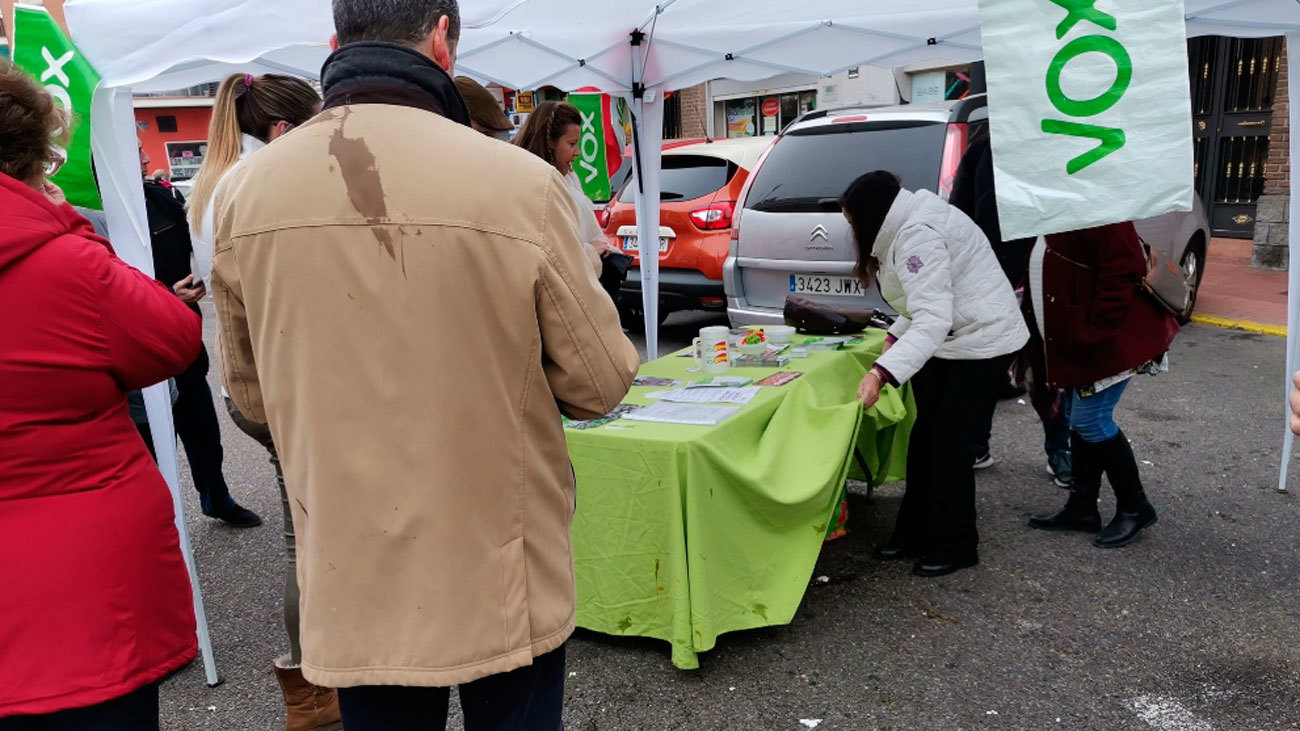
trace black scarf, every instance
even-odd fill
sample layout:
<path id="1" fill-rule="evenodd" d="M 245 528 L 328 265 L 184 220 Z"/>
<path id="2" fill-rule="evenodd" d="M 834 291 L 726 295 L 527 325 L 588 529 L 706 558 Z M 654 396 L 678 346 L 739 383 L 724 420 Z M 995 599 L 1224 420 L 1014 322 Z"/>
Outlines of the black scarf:
<path id="1" fill-rule="evenodd" d="M 427 57 L 409 48 L 395 44 L 368 41 L 349 44 L 340 48 L 328 57 L 322 69 L 322 84 L 325 95 L 324 109 L 357 104 L 387 104 L 413 107 L 434 113 L 466 126 L 471 124 L 467 105 L 449 74 Z"/>

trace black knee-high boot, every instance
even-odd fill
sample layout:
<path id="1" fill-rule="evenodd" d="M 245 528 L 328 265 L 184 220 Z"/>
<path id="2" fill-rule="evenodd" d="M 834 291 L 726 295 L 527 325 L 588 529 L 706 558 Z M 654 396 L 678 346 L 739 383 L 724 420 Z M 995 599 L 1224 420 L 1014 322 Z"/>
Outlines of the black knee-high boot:
<path id="1" fill-rule="evenodd" d="M 1101 455 L 1104 468 L 1115 494 L 1117 502 L 1117 514 L 1093 541 L 1095 546 L 1105 548 L 1117 548 L 1133 542 L 1143 530 L 1157 522 L 1158 516 L 1146 496 L 1140 479 L 1139 470 L 1129 442 L 1121 430 L 1111 439 L 1096 445 Z"/>
<path id="2" fill-rule="evenodd" d="M 1101 530 L 1101 520 L 1097 505 L 1104 465 L 1101 452 L 1102 444 L 1087 443 L 1077 432 L 1072 431 L 1070 436 L 1073 465 L 1073 481 L 1067 503 L 1062 509 L 1050 515 L 1030 518 L 1029 525 L 1036 529 L 1063 531 L 1067 530 L 1095 533 Z"/>

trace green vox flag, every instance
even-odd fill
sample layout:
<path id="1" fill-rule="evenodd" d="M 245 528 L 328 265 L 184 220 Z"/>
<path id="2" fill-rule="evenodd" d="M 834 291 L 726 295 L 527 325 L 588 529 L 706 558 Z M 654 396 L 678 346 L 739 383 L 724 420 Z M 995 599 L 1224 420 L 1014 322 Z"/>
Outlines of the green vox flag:
<path id="1" fill-rule="evenodd" d="M 605 134 L 605 111 L 604 96 L 599 93 L 577 93 L 568 95 L 568 101 L 579 110 L 582 120 L 579 153 L 573 164 L 573 168 L 582 184 L 585 193 L 592 201 L 608 201 L 611 197 L 610 171 L 608 167 Z"/>
<path id="2" fill-rule="evenodd" d="M 100 80 L 99 76 L 57 24 L 43 8 L 16 6 L 14 10 L 14 27 L 10 40 L 12 61 L 38 80 L 52 96 L 70 112 L 72 132 L 67 138 L 66 161 L 52 180 L 63 189 L 69 202 L 74 205 L 100 210 L 103 206 L 91 170 L 90 118 L 93 93 Z"/>

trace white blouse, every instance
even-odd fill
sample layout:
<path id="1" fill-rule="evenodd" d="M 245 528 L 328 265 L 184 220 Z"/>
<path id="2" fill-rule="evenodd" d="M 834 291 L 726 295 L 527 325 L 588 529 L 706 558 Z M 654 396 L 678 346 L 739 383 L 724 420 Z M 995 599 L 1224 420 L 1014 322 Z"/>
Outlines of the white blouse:
<path id="1" fill-rule="evenodd" d="M 210 292 L 211 288 L 212 263 L 214 252 L 215 224 L 215 187 L 213 198 L 207 202 L 198 232 L 192 235 L 192 248 L 198 276 Z M 241 153 L 237 161 L 241 162 L 258 150 L 266 146 L 265 143 L 250 135 L 244 133 L 241 137 Z M 223 179 L 237 166 L 239 162 L 223 175 Z"/>
<path id="2" fill-rule="evenodd" d="M 602 244 L 606 241 L 604 234 L 595 217 L 595 213 L 591 209 L 591 204 L 582 188 L 581 183 L 576 173 L 571 170 L 564 178 L 575 203 L 579 210 L 579 231 L 582 241 L 589 244 Z"/>

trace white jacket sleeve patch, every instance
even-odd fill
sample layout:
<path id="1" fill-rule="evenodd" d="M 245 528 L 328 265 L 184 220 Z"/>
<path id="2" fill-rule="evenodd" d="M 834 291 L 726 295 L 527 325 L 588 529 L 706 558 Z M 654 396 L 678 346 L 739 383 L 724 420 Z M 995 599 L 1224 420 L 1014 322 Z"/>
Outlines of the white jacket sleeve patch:
<path id="1" fill-rule="evenodd" d="M 898 340 L 878 362 L 900 383 L 908 381 L 936 352 L 948 336 L 953 324 L 953 283 L 951 263 L 946 245 L 940 234 L 928 226 L 914 226 L 901 231 L 895 242 L 891 265 L 899 278 L 906 297 L 910 320 Z"/>

